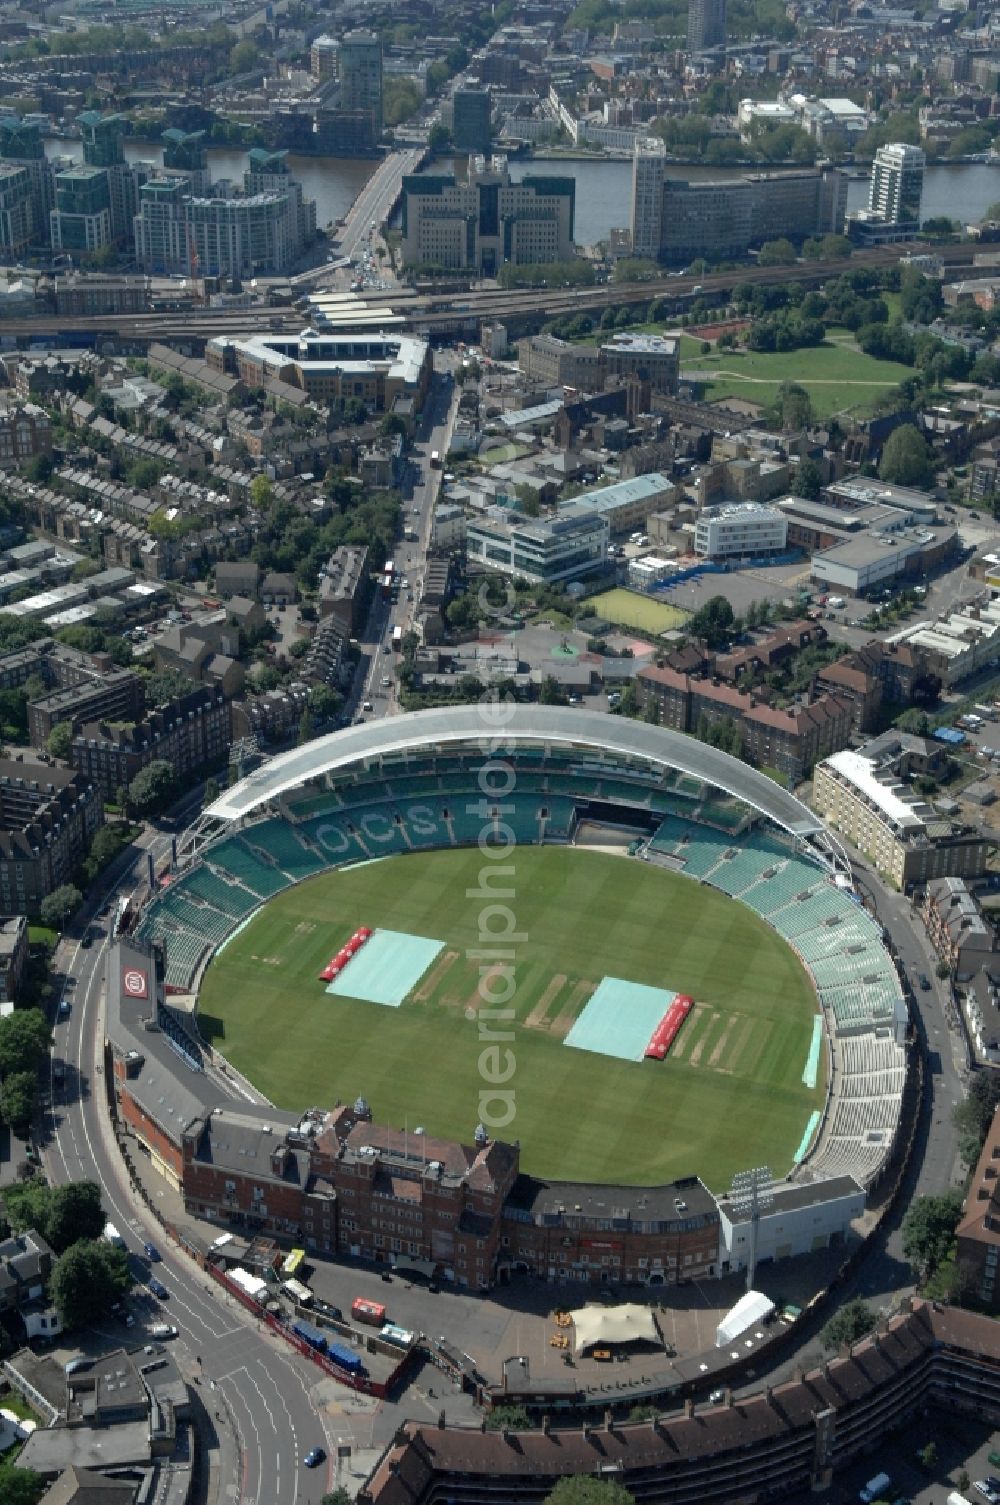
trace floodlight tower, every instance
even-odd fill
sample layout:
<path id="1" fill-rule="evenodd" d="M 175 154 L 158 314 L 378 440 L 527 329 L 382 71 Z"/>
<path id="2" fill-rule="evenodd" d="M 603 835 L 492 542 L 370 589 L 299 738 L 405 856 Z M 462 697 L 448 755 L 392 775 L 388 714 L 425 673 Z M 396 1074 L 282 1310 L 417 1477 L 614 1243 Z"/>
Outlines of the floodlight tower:
<path id="1" fill-rule="evenodd" d="M 773 1205 L 774 1198 L 772 1173 L 768 1167 L 759 1167 L 734 1174 L 731 1189 L 730 1198 L 735 1212 L 750 1220 L 750 1242 L 747 1267 L 747 1291 L 753 1288 L 756 1270 L 758 1237 L 760 1215 Z"/>

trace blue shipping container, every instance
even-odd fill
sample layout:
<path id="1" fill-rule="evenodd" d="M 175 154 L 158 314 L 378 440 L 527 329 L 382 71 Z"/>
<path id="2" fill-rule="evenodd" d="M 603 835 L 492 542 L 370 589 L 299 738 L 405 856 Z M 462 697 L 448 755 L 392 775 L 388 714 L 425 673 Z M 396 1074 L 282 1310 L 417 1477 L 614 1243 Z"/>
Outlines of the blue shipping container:
<path id="1" fill-rule="evenodd" d="M 360 1373 L 363 1368 L 362 1360 L 354 1350 L 338 1344 L 332 1344 L 328 1351 L 330 1359 L 350 1374 Z"/>
<path id="2" fill-rule="evenodd" d="M 298 1320 L 293 1324 L 292 1331 L 304 1341 L 319 1352 L 325 1351 L 327 1347 L 327 1338 L 322 1331 L 308 1322 L 302 1320 Z"/>

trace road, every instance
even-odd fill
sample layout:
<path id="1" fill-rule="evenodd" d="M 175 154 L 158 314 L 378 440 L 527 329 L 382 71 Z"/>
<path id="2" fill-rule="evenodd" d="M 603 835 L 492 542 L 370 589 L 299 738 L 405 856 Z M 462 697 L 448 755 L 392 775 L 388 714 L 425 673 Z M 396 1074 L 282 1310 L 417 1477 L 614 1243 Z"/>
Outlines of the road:
<path id="1" fill-rule="evenodd" d="M 388 218 L 401 192 L 401 181 L 404 174 L 417 171 L 426 154 L 424 147 L 412 147 L 405 150 L 393 152 L 383 161 L 356 198 L 336 236 L 340 255 L 354 257 L 371 232 L 373 222 L 378 230 Z"/>
<path id="2" fill-rule="evenodd" d="M 54 1027 L 55 1055 L 66 1063 L 67 1081 L 58 1094 L 52 1081 L 52 1106 L 41 1156 L 53 1184 L 90 1179 L 100 1184 L 106 1214 L 124 1235 L 135 1273 L 143 1280 L 151 1269 L 142 1245 L 151 1240 L 164 1256 L 154 1270 L 170 1293 L 163 1305 L 139 1289 L 129 1300 L 139 1324 L 131 1333 L 114 1334 L 115 1342 L 140 1341 L 142 1324 L 167 1319 L 180 1330 L 173 1349 L 184 1373 L 202 1387 L 207 1408 L 218 1413 L 217 1395 L 221 1393 L 238 1434 L 243 1458 L 242 1477 L 222 1484 L 234 1505 L 319 1505 L 322 1495 L 333 1486 L 337 1437 L 326 1432 L 327 1421 L 311 1394 L 323 1375 L 277 1340 L 265 1335 L 249 1313 L 221 1293 L 190 1259 L 176 1251 L 131 1188 L 108 1121 L 102 1072 L 103 1028 L 103 984 L 107 940 L 101 919 L 93 922 L 94 945 L 85 950 L 79 940 L 63 942 L 60 948 L 69 1013 L 61 1013 Z M 328 1462 L 315 1470 L 303 1469 L 303 1456 L 316 1445 L 326 1448 Z M 154 836 L 147 844 L 157 857 L 164 854 L 170 837 Z M 134 874 L 138 880 L 145 870 L 145 853 L 136 860 Z M 337 1434 L 346 1431 L 338 1417 Z"/>
<path id="3" fill-rule="evenodd" d="M 405 633 L 413 623 L 419 601 L 430 537 L 434 505 L 441 482 L 442 471 L 429 468 L 430 453 L 436 449 L 442 457 L 447 455 L 457 410 L 459 391 L 452 377 L 453 363 L 446 357 L 436 356 L 436 369 L 416 441 L 411 450 L 410 485 L 403 489 L 404 526 L 417 534 L 416 540 L 396 542 L 392 557 L 397 578 L 409 582 L 392 602 L 376 596 L 361 636 L 362 660 L 354 694 L 344 713 L 379 716 L 399 714 L 396 674 L 399 657 L 392 651 L 392 630 L 399 624 Z M 370 703 L 372 711 L 365 714 L 363 706 Z"/>

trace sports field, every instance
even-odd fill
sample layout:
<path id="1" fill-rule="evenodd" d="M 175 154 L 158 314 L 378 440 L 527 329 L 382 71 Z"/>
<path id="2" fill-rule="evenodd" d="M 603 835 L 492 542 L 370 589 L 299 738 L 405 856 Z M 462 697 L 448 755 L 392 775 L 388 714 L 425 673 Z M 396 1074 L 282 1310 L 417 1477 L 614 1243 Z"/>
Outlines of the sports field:
<path id="1" fill-rule="evenodd" d="M 777 1175 L 788 1170 L 813 1110 L 822 1105 L 824 1082 L 803 1086 L 817 1006 L 810 981 L 787 945 L 746 907 L 694 881 L 620 856 L 567 848 L 521 846 L 511 851 L 508 907 L 525 939 L 515 946 L 513 1010 L 509 1043 L 517 1066 L 506 1087 L 514 1092 L 515 1118 L 497 1136 L 521 1141 L 523 1170 L 552 1178 L 644 1184 L 697 1172 L 714 1189 L 724 1189 L 734 1170 L 767 1162 Z M 200 998 L 201 1031 L 279 1107 L 294 1109 L 367 1097 L 377 1120 L 470 1141 L 480 1114 L 480 1077 L 479 961 L 467 954 L 482 945 L 480 873 L 498 866 L 473 848 L 403 855 L 316 877 L 276 897 L 225 949 L 207 972 Z M 691 995 L 697 1001 L 666 1061 L 629 1062 L 566 1047 L 563 1040 L 605 975 Z M 408 998 L 397 1009 L 328 994 L 317 973 L 360 924 L 441 940 L 445 946 Z"/>
<path id="2" fill-rule="evenodd" d="M 690 613 L 673 605 L 622 587 L 618 587 L 589 599 L 587 603 L 599 617 L 613 624 L 653 634 L 658 634 L 681 626 L 688 620 Z"/>

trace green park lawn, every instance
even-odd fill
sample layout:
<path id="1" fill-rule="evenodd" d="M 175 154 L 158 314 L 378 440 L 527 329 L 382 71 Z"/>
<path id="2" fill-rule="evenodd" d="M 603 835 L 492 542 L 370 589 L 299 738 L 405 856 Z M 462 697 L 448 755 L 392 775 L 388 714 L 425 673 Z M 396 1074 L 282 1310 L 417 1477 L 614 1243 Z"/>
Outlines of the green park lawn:
<path id="1" fill-rule="evenodd" d="M 502 1133 L 521 1142 L 523 1171 L 552 1177 L 645 1185 L 697 1172 L 716 1191 L 727 1186 L 735 1170 L 762 1163 L 784 1175 L 825 1089 L 801 1084 L 818 1006 L 808 976 L 786 943 L 747 907 L 690 879 L 622 857 L 582 849 L 514 847 L 511 908 L 526 938 L 516 951 L 513 1035 L 515 1119 Z M 317 876 L 279 895 L 228 944 L 207 971 L 198 1008 L 201 1031 L 281 1109 L 368 1098 L 377 1121 L 470 1141 L 478 1119 L 484 1045 L 477 1017 L 481 902 L 473 899 L 484 860 L 475 847 L 405 854 Z M 629 1062 L 568 1047 L 563 1038 L 605 975 L 688 993 L 697 1003 L 665 1061 Z M 316 974 L 356 927 L 363 924 L 438 939 L 445 948 L 398 1009 L 328 994 Z"/>
<path id="2" fill-rule="evenodd" d="M 862 416 L 871 412 L 880 395 L 913 374 L 911 367 L 867 356 L 846 339 L 846 331 L 831 332 L 832 337 L 819 346 L 781 353 L 756 353 L 740 350 L 714 350 L 708 355 L 701 355 L 699 342 L 683 337 L 681 373 L 684 378 L 705 377 L 708 400 L 737 396 L 766 405 L 773 401 L 782 382 L 797 382 L 809 392 L 816 418 L 825 419 L 844 412 Z"/>

